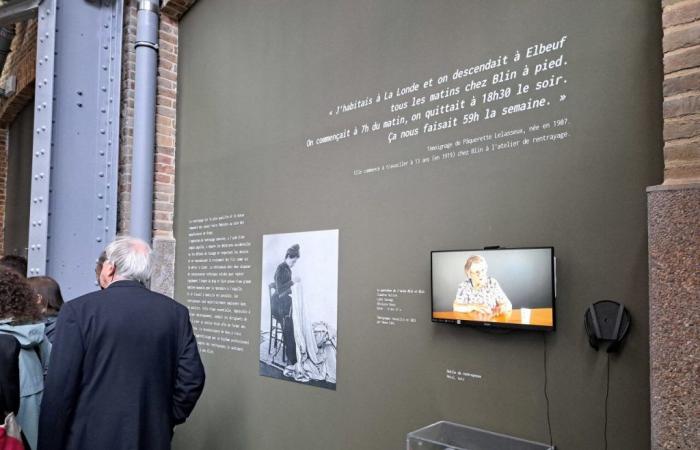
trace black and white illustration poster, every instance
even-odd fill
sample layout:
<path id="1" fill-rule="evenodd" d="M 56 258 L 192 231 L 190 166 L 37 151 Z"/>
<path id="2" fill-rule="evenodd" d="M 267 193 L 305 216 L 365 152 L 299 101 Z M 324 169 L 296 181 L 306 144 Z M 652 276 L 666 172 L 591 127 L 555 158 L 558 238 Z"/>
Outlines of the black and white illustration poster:
<path id="1" fill-rule="evenodd" d="M 335 389 L 336 383 L 338 285 L 338 229 L 267 235 L 263 235 L 260 347 L 260 375 L 331 389 Z"/>

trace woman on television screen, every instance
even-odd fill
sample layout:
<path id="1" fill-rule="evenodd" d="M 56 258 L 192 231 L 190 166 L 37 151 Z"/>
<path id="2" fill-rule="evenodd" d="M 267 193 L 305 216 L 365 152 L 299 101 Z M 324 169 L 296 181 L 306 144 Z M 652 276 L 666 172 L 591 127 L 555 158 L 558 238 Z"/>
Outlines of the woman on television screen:
<path id="1" fill-rule="evenodd" d="M 512 305 L 510 301 L 499 285 L 495 278 L 487 276 L 488 265 L 485 259 L 478 255 L 473 255 L 468 258 L 465 264 L 464 268 L 467 279 L 459 284 L 453 306 L 453 312 L 469 313 L 473 312 L 487 316 L 494 316 L 510 312 L 512 309 Z"/>

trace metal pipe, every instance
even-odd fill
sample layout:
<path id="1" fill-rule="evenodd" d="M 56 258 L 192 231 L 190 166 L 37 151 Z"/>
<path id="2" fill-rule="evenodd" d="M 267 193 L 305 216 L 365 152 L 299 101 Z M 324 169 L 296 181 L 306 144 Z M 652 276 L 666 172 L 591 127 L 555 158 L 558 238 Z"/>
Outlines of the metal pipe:
<path id="1" fill-rule="evenodd" d="M 130 234 L 151 243 L 152 233 L 155 132 L 156 94 L 157 83 L 159 0 L 140 0 L 138 4 L 137 27 L 135 51 L 134 133 L 132 162 Z"/>

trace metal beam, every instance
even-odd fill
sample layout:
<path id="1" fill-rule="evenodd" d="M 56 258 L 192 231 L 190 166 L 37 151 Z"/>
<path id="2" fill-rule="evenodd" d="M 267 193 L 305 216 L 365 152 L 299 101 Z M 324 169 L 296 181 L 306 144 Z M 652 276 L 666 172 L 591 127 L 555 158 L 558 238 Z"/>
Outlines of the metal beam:
<path id="1" fill-rule="evenodd" d="M 37 55 L 37 115 L 50 110 L 50 120 L 44 115 L 36 118 L 37 130 L 52 136 L 51 145 L 39 145 L 35 138 L 35 154 L 50 150 L 50 168 L 37 164 L 37 181 L 50 180 L 50 191 L 43 197 L 49 200 L 32 203 L 32 213 L 37 209 L 37 219 L 30 217 L 30 225 L 38 229 L 39 213 L 48 208 L 48 231 L 44 245 L 30 236 L 30 263 L 35 272 L 29 275 L 45 273 L 57 279 L 61 285 L 64 297 L 71 299 L 95 288 L 94 263 L 104 245 L 116 235 L 117 186 L 123 4 L 123 0 L 44 0 L 49 3 L 57 2 L 54 30 L 41 30 L 39 46 L 46 44 L 41 39 L 55 39 L 54 52 L 39 51 Z M 38 99 L 50 87 L 53 91 L 50 101 Z M 43 2 L 38 16 L 41 22 Z M 39 76 L 39 68 L 48 72 Z"/>
<path id="2" fill-rule="evenodd" d="M 28 262 L 28 276 L 34 276 L 46 274 L 49 205 L 50 191 L 51 157 L 53 146 L 52 136 L 54 111 L 54 78 L 56 14 L 56 5 L 55 0 L 44 0 L 38 11 L 35 99 L 34 129 L 31 192 Z"/>

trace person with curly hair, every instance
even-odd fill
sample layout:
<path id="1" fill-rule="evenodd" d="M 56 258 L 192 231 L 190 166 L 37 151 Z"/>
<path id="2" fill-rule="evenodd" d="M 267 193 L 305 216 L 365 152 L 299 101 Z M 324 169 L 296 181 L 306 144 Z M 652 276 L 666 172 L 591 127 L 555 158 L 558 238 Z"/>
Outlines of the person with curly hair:
<path id="1" fill-rule="evenodd" d="M 17 255 L 5 255 L 0 258 L 0 267 L 7 269 L 12 270 L 20 274 L 21 276 L 26 277 L 27 273 L 28 265 L 27 259 L 25 257 Z"/>
<path id="2" fill-rule="evenodd" d="M 44 375 L 46 371 L 50 355 L 51 345 L 45 335 L 45 327 L 41 311 L 41 307 L 37 302 L 36 296 L 25 279 L 19 274 L 7 269 L 0 269 L 0 334 L 10 335 L 18 340 L 21 347 L 19 355 L 20 390 L 20 404 L 17 420 L 24 433 L 31 448 L 37 449 L 39 415 L 44 386 Z"/>

